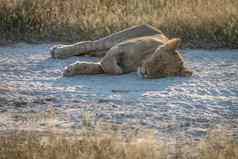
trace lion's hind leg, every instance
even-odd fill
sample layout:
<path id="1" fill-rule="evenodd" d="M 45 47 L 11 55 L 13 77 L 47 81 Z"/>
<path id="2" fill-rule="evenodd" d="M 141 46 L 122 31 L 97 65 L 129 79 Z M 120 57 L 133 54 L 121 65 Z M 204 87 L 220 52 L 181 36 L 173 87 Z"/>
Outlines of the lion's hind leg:
<path id="1" fill-rule="evenodd" d="M 84 41 L 76 43 L 69 45 L 58 45 L 54 46 L 50 49 L 50 53 L 52 58 L 56 58 L 61 59 L 77 55 L 83 55 L 89 53 L 90 51 L 94 51 L 94 45 L 95 45 L 93 41 Z"/>
<path id="2" fill-rule="evenodd" d="M 75 63 L 74 63 L 65 68 L 63 74 L 65 76 L 71 76 L 83 74 L 85 75 L 102 74 L 105 72 L 103 70 L 100 63 L 92 62 L 77 62 Z"/>
<path id="3" fill-rule="evenodd" d="M 123 30 L 112 34 L 103 38 L 93 41 L 84 41 L 80 42 L 70 45 L 57 45 L 52 48 L 50 52 L 53 59 L 54 58 L 59 58 L 61 59 L 77 55 L 84 55 L 92 52 L 96 52 L 95 56 L 101 56 L 101 57 L 105 55 L 105 52 L 117 44 L 124 41 L 135 38 L 146 36 L 150 36 L 158 34 L 162 34 L 161 31 L 160 31 L 153 27 L 149 25 L 137 25 L 139 26 L 134 26 Z"/>

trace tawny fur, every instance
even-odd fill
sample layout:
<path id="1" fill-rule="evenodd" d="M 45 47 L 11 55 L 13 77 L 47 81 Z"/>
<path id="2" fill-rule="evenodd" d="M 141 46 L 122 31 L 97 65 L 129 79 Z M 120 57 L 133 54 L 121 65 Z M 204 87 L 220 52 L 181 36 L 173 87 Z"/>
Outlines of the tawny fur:
<path id="1" fill-rule="evenodd" d="M 145 24 L 146 25 L 140 25 L 125 29 L 119 32 L 117 32 L 103 38 L 93 41 L 84 41 L 69 45 L 59 45 L 55 46 L 51 49 L 51 53 L 53 58 L 59 58 L 61 59 L 77 55 L 82 55 L 87 54 L 87 55 L 103 57 L 109 49 L 121 42 L 131 39 L 141 37 L 154 35 L 159 34 L 162 32 L 153 27 L 149 25 Z"/>
<path id="2" fill-rule="evenodd" d="M 160 32 L 147 25 L 143 25 L 128 29 L 105 38 L 102 40 L 100 45 L 91 45 L 92 42 L 83 42 L 69 46 L 58 47 L 57 53 L 53 48 L 52 56 L 56 58 L 62 58 L 71 56 L 76 55 L 90 54 L 90 50 L 95 51 L 105 51 L 104 56 L 99 62 L 78 62 L 67 67 L 64 72 L 64 76 L 69 76 L 81 74 L 109 74 L 116 75 L 138 71 L 140 75 L 146 78 L 158 78 L 168 76 L 188 76 L 192 74 L 190 70 L 184 67 L 184 62 L 182 57 L 178 51 L 176 50 L 180 44 L 180 39 L 174 39 L 170 40 L 164 35 Z M 144 27 L 145 32 L 137 33 L 139 30 L 143 30 Z M 124 35 L 125 37 L 121 36 Z"/>

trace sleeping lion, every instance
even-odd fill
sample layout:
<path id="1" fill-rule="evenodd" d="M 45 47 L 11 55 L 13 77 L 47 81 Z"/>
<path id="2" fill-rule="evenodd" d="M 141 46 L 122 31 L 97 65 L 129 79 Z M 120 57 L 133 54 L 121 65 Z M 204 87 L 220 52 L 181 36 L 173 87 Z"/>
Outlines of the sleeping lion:
<path id="1" fill-rule="evenodd" d="M 180 46 L 181 40 L 176 38 L 174 39 L 169 39 L 163 34 L 158 30 L 148 25 L 139 25 L 113 34 L 104 38 L 94 41 L 85 41 L 77 43 L 70 45 L 62 45 L 54 46 L 51 50 L 51 54 L 53 58 L 66 58 L 71 56 L 80 55 L 84 55 L 99 56 L 103 58 L 98 62 L 77 62 L 66 67 L 63 74 L 65 76 L 70 76 L 84 74 L 90 75 L 95 74 L 103 74 L 118 75 L 133 72 L 138 72 L 138 74 L 144 78 L 159 78 L 169 76 L 192 76 L 192 71 L 184 66 L 184 61 L 181 55 L 176 49 Z"/>

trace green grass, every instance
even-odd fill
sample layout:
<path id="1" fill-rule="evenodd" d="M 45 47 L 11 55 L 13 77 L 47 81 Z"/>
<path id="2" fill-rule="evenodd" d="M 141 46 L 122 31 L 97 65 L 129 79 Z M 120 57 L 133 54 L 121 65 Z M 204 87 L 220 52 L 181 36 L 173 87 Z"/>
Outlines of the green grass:
<path id="1" fill-rule="evenodd" d="M 134 25 L 148 23 L 162 30 L 167 35 L 171 37 L 179 37 L 183 39 L 186 47 L 218 48 L 216 47 L 238 48 L 238 1 L 236 0 L 173 0 L 85 0 L 0 0 L 0 40 L 19 40 L 34 41 L 38 40 L 49 41 L 65 41 L 70 42 L 89 39 L 95 39 Z"/>

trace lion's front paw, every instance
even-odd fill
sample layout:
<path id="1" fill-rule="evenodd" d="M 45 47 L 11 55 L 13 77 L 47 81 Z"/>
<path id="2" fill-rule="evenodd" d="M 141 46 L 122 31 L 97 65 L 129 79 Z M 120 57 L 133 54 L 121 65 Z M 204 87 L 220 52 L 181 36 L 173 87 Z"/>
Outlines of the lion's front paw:
<path id="1" fill-rule="evenodd" d="M 64 68 L 63 75 L 65 77 L 69 77 L 74 75 L 74 73 L 73 66 L 71 65 L 69 66 Z"/>
<path id="2" fill-rule="evenodd" d="M 147 76 L 146 71 L 144 67 L 138 67 L 137 70 L 137 74 L 138 76 L 143 78 L 147 78 Z"/>

